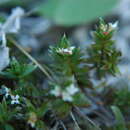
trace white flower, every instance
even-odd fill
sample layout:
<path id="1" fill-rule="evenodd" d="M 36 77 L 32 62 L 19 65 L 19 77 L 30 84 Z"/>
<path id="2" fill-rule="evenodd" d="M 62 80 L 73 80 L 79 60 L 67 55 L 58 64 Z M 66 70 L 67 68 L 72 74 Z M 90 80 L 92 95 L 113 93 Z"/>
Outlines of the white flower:
<path id="1" fill-rule="evenodd" d="M 4 92 L 6 99 L 10 94 L 10 89 L 3 85 L 2 84 L 2 89 Z"/>
<path id="2" fill-rule="evenodd" d="M 11 103 L 12 105 L 15 104 L 20 104 L 19 99 L 19 95 L 13 96 L 15 95 L 11 95 L 11 99 L 12 99 Z"/>
<path id="3" fill-rule="evenodd" d="M 61 95 L 61 91 L 60 86 L 55 86 L 55 87 L 52 91 L 51 89 L 51 94 L 55 95 L 57 97 Z"/>
<path id="4" fill-rule="evenodd" d="M 72 55 L 73 51 L 75 48 L 73 45 L 72 47 L 66 48 L 61 48 L 57 49 L 57 51 L 55 52 L 62 54 L 68 54 Z"/>
<path id="5" fill-rule="evenodd" d="M 69 102 L 73 101 L 73 97 L 72 96 L 80 90 L 78 88 L 73 85 L 75 84 L 72 84 L 66 88 L 64 92 L 63 90 L 62 97 L 64 101 L 69 101 L 71 101 Z"/>
<path id="6" fill-rule="evenodd" d="M 79 91 L 79 89 L 78 88 L 73 85 L 75 84 L 71 84 L 70 86 L 66 88 L 66 91 L 71 95 L 73 95 Z"/>
<path id="7" fill-rule="evenodd" d="M 73 100 L 72 96 L 70 95 L 71 94 L 66 91 L 63 91 L 62 93 L 62 97 L 64 101 L 67 101 L 72 102 Z"/>
<path id="8" fill-rule="evenodd" d="M 51 94 L 52 94 L 57 97 L 61 96 L 64 101 L 67 101 L 72 102 L 73 100 L 73 95 L 79 91 L 80 90 L 73 85 L 75 84 L 70 84 L 72 85 L 65 87 L 67 88 L 63 90 L 59 87 L 61 86 L 55 86 L 55 87 L 52 91 L 51 89 Z"/>

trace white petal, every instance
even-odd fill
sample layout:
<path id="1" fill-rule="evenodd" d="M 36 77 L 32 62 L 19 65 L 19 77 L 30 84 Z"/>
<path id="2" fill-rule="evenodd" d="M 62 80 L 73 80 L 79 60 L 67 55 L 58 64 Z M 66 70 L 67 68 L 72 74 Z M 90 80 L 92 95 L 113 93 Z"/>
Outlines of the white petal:
<path id="1" fill-rule="evenodd" d="M 60 86 L 55 86 L 55 87 L 52 91 L 51 89 L 51 94 L 55 95 L 57 97 L 61 95 L 61 91 Z"/>
<path id="2" fill-rule="evenodd" d="M 19 100 L 15 100 L 15 104 L 20 104 Z"/>
<path id="3" fill-rule="evenodd" d="M 69 48 L 71 51 L 75 49 L 75 47 L 73 46 Z"/>
<path id="4" fill-rule="evenodd" d="M 13 99 L 11 102 L 12 105 L 16 103 L 15 102 Z"/>
<path id="5" fill-rule="evenodd" d="M 4 88 L 7 94 L 10 90 L 6 87 L 4 87 Z"/>
<path id="6" fill-rule="evenodd" d="M 6 99 L 10 94 L 8 93 L 6 93 L 5 95 Z"/>
<path id="7" fill-rule="evenodd" d="M 17 100 L 12 100 L 11 102 L 12 106 L 14 104 L 19 104 L 21 103 Z"/>
<path id="8" fill-rule="evenodd" d="M 15 99 L 19 99 L 19 95 L 17 95 L 16 94 Z"/>
<path id="9" fill-rule="evenodd" d="M 13 95 L 11 95 L 11 99 L 14 100 L 15 98 L 15 96 Z"/>
<path id="10" fill-rule="evenodd" d="M 79 91 L 79 89 L 78 88 L 73 85 L 75 84 L 71 84 L 70 86 L 66 88 L 66 91 L 71 95 L 73 95 Z"/>
<path id="11" fill-rule="evenodd" d="M 63 92 L 62 95 L 63 100 L 66 101 L 72 102 L 73 100 L 72 96 L 68 94 L 70 93 L 66 92 Z"/>
<path id="12" fill-rule="evenodd" d="M 118 24 L 118 21 L 116 21 L 116 22 L 112 24 L 113 23 L 109 23 L 110 27 L 114 28 L 113 29 L 117 28 Z"/>

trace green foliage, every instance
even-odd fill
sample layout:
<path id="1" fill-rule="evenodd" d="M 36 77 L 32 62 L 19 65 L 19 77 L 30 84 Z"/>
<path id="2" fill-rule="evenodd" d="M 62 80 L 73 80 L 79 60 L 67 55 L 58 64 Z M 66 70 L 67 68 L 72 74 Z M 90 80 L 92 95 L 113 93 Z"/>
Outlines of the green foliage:
<path id="1" fill-rule="evenodd" d="M 49 106 L 48 103 L 45 102 L 42 104 L 37 108 L 28 100 L 26 100 L 27 107 L 27 111 L 32 112 L 34 112 L 36 114 L 38 114 L 36 115 L 40 118 L 43 117 L 46 112 L 47 111 Z"/>
<path id="2" fill-rule="evenodd" d="M 70 114 L 71 108 L 72 108 L 71 105 L 70 105 L 62 100 L 60 99 L 56 99 L 53 103 L 52 101 L 53 105 L 53 110 L 56 115 L 63 118 L 69 115 L 67 114 Z"/>
<path id="3" fill-rule="evenodd" d="M 5 126 L 5 130 L 14 130 L 14 129 L 11 125 L 7 124 Z"/>
<path id="4" fill-rule="evenodd" d="M 11 120 L 14 115 L 15 113 L 16 115 L 16 111 L 14 110 L 9 109 L 7 105 L 6 101 L 2 101 L 4 102 L 0 103 L 0 122 L 1 124 L 5 124 L 10 120 Z"/>
<path id="5" fill-rule="evenodd" d="M 82 63 L 83 58 L 83 54 L 80 49 L 73 46 L 72 47 L 70 43 L 67 39 L 65 35 L 64 35 L 60 42 L 54 47 L 51 46 L 50 49 L 50 54 L 53 61 L 52 69 L 54 72 L 53 78 L 54 76 L 57 79 L 56 86 L 55 83 L 51 84 L 54 85 L 54 86 L 51 92 L 54 93 L 52 94 L 58 98 L 62 98 L 62 100 L 60 99 L 56 100 L 56 103 L 54 100 L 54 105 L 53 105 L 57 112 L 57 115 L 64 116 L 68 115 L 73 105 L 75 105 L 81 107 L 85 107 L 91 104 L 91 103 L 84 95 L 78 86 L 79 85 L 75 82 L 77 81 L 85 85 L 88 83 L 86 77 L 87 75 L 87 68 L 85 65 L 81 65 Z M 86 82 L 82 82 L 79 77 L 81 76 L 85 76 Z"/>
<path id="6" fill-rule="evenodd" d="M 91 104 L 89 100 L 85 97 L 85 95 L 80 93 L 79 95 L 79 93 L 74 95 L 74 99 L 73 104 L 76 106 L 82 107 L 80 106 L 84 107 L 87 107 Z"/>
<path id="7" fill-rule="evenodd" d="M 86 63 L 82 62 L 84 59 L 83 57 L 84 55 L 80 48 L 77 48 L 73 46 L 72 47 L 69 41 L 68 41 L 65 35 L 64 35 L 60 42 L 55 46 L 57 47 L 52 47 L 51 45 L 50 49 L 50 53 L 54 64 L 52 69 L 54 68 L 55 74 L 60 75 L 62 75 L 57 78 L 62 78 L 63 75 L 69 77 L 73 76 L 74 75 L 78 83 L 83 84 L 85 86 L 89 84 L 89 80 L 87 79 L 89 79 L 88 75 L 87 71 L 88 73 L 88 67 Z"/>
<path id="8" fill-rule="evenodd" d="M 115 93 L 114 97 L 114 101 L 113 104 L 119 107 L 123 112 L 127 112 L 127 111 L 130 107 L 130 100 L 129 102 L 130 96 L 130 91 L 127 89 L 120 89 L 122 90 L 117 90 Z"/>
<path id="9" fill-rule="evenodd" d="M 10 68 L 7 68 L 4 72 L 0 72 L 0 75 L 4 76 L 8 78 L 19 79 L 23 78 L 34 71 L 36 68 L 37 67 L 31 64 L 22 64 L 18 62 L 14 57 L 10 63 Z"/>
<path id="10" fill-rule="evenodd" d="M 118 70 L 117 64 L 119 63 L 121 54 L 118 50 L 116 50 L 115 46 L 115 42 L 112 38 L 113 34 L 114 33 L 116 29 L 117 23 L 111 24 L 113 23 L 106 24 L 101 18 L 100 21 L 99 27 L 97 27 L 96 31 L 93 32 L 94 45 L 93 43 L 90 48 L 87 49 L 89 57 L 87 60 L 87 62 L 91 64 L 93 66 L 91 67 L 96 69 L 96 73 L 98 76 L 98 78 L 101 78 L 107 75 L 108 74 L 110 74 L 114 76 L 118 73 L 119 73 L 119 68 Z"/>
<path id="11" fill-rule="evenodd" d="M 111 107 L 116 119 L 116 124 L 114 128 L 114 130 L 127 130 L 125 123 L 125 121 L 121 112 L 119 108 L 115 106 L 113 106 Z"/>
<path id="12" fill-rule="evenodd" d="M 108 0 L 110 1 L 104 0 L 79 0 L 81 1 L 77 0 L 48 0 L 46 3 L 41 6 L 40 7 L 39 12 L 43 15 L 54 20 L 57 24 L 68 26 L 76 25 L 77 24 L 81 24 L 87 22 L 89 22 L 94 19 L 105 15 L 110 12 L 112 8 L 113 8 L 117 1 L 118 0 Z M 108 6 L 103 6 L 106 5 Z"/>
<path id="13" fill-rule="evenodd" d="M 11 78 L 12 82 L 16 83 L 15 84 L 15 86 L 8 86 L 12 88 L 7 88 L 6 86 L 2 85 L 0 91 L 1 101 L 2 99 L 0 106 L 0 128 L 6 130 L 4 129 L 11 130 L 16 129 L 18 128 L 17 124 L 13 125 L 14 121 L 20 121 L 27 124 L 27 126 L 35 127 L 36 129 L 40 130 L 45 129 L 45 126 L 43 120 L 44 115 L 48 109 L 48 103 L 47 103 L 40 99 L 38 98 L 40 98 L 42 91 L 35 88 L 33 84 L 29 82 L 27 77 L 36 69 L 36 66 L 31 64 L 25 64 L 19 63 L 16 59 L 12 59 L 10 63 L 10 65 L 5 71 L 1 72 L 0 72 L 2 77 L 5 78 Z M 25 127 L 23 126 L 19 126 L 23 128 Z M 37 101 L 38 99 L 40 100 L 38 101 Z"/>
<path id="14" fill-rule="evenodd" d="M 118 71 L 117 67 L 120 57 L 120 52 L 118 52 L 114 46 L 114 42 L 112 39 L 116 26 L 116 24 L 106 24 L 101 18 L 100 22 L 99 27 L 97 27 L 95 32 L 93 32 L 93 37 L 95 42 L 88 50 L 87 56 L 86 53 L 86 47 L 83 51 L 78 47 L 72 46 L 71 44 L 64 35 L 60 42 L 54 46 L 51 46 L 49 52 L 52 62 L 53 63 L 49 66 L 51 71 L 52 72 L 50 76 L 52 80 L 48 80 L 47 85 L 44 89 L 40 88 L 33 75 L 29 75 L 36 69 L 36 66 L 32 64 L 27 64 L 20 62 L 15 59 L 11 59 L 10 65 L 1 72 L 0 71 L 0 76 L 6 80 L 6 81 L 11 80 L 11 84 L 1 85 L 0 94 L 1 98 L 0 103 L 0 129 L 26 129 L 25 126 L 29 129 L 35 128 L 33 129 L 39 130 L 48 129 L 46 116 L 55 117 L 49 122 L 49 126 L 52 126 L 51 121 L 55 121 L 53 120 L 56 119 L 58 125 L 60 120 L 61 123 L 63 119 L 69 119 L 71 115 L 71 111 L 75 109 L 72 108 L 86 107 L 91 106 L 92 103 L 88 97 L 86 92 L 87 88 L 93 88 L 89 75 L 91 75 L 91 70 L 96 70 L 95 77 L 102 78 L 109 74 L 116 75 Z M 101 129 L 81 113 L 76 111 L 76 115 L 80 113 L 87 122 L 86 124 L 89 129 Z M 117 119 L 121 119 L 120 113 L 118 117 L 116 108 L 112 108 L 114 112 Z M 14 124 L 15 121 L 19 123 Z M 80 110 L 79 108 L 75 110 Z M 49 110 L 51 112 L 48 114 Z M 87 123 L 90 122 L 90 125 Z"/>

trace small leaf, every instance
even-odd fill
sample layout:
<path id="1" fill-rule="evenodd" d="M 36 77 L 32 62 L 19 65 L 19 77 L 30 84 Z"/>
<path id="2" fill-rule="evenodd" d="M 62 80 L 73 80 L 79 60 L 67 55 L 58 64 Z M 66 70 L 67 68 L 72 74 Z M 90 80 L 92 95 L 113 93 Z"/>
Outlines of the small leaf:
<path id="1" fill-rule="evenodd" d="M 125 121 L 121 112 L 119 108 L 115 106 L 113 106 L 111 107 L 116 119 L 117 123 L 115 127 L 114 126 L 115 129 L 113 130 L 127 130 L 126 126 L 125 125 Z"/>
<path id="2" fill-rule="evenodd" d="M 37 130 L 46 130 L 46 127 L 43 121 L 39 120 L 36 122 L 36 126 Z"/>
<path id="3" fill-rule="evenodd" d="M 14 129 L 11 125 L 7 124 L 5 126 L 5 130 L 14 130 Z"/>
<path id="4" fill-rule="evenodd" d="M 52 108 L 56 113 L 57 115 L 63 118 L 67 116 L 70 112 L 71 108 L 71 106 L 62 100 L 60 99 L 58 99 L 54 101 L 53 104 L 53 108 Z"/>
<path id="5" fill-rule="evenodd" d="M 74 99 L 73 102 L 74 105 L 82 107 L 90 106 L 91 103 L 90 100 L 87 99 L 84 94 L 80 93 L 78 93 L 74 95 L 73 98 Z"/>
<path id="6" fill-rule="evenodd" d="M 31 64 L 27 64 L 29 65 L 26 65 L 24 72 L 22 73 L 22 77 L 26 76 L 33 72 L 33 71 L 38 67 Z"/>

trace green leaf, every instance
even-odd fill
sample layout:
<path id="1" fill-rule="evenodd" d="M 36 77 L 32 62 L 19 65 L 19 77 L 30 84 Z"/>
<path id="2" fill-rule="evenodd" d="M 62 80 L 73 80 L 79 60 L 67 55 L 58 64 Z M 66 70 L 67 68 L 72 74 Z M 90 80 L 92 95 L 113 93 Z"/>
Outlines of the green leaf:
<path id="1" fill-rule="evenodd" d="M 36 130 L 46 130 L 46 127 L 43 121 L 39 120 L 36 122 Z"/>
<path id="2" fill-rule="evenodd" d="M 117 123 L 115 127 L 114 126 L 114 130 L 127 130 L 126 126 L 125 125 L 125 121 L 121 112 L 119 108 L 115 106 L 113 106 L 111 107 L 116 119 Z"/>
<path id="3" fill-rule="evenodd" d="M 73 104 L 77 106 L 84 107 L 89 106 L 91 104 L 90 100 L 87 99 L 84 94 L 80 93 L 78 93 L 74 95 L 73 98 L 74 99 Z"/>
<path id="4" fill-rule="evenodd" d="M 0 75 L 4 77 L 18 79 L 19 78 L 23 78 L 31 73 L 35 70 L 37 66 L 32 64 L 23 64 L 19 62 L 14 58 L 11 60 L 10 67 L 11 68 L 7 68 L 4 72 L 0 72 Z"/>
<path id="5" fill-rule="evenodd" d="M 94 19 L 105 15 L 111 11 L 111 10 L 115 5 L 117 1 L 118 0 L 49 0 L 39 8 L 39 12 L 43 15 L 54 20 L 57 24 L 70 26 L 72 25 L 81 24 L 87 22 L 89 22 Z"/>
<path id="6" fill-rule="evenodd" d="M 24 72 L 22 73 L 22 77 L 26 76 L 33 72 L 33 71 L 38 67 L 31 64 L 27 64 L 29 65 L 26 65 Z"/>
<path id="7" fill-rule="evenodd" d="M 52 110 L 53 109 L 55 111 L 58 116 L 62 118 L 63 116 L 63 118 L 67 116 L 70 112 L 71 108 L 71 106 L 62 100 L 60 99 L 55 100 L 52 104 L 53 106 Z"/>
<path id="8" fill-rule="evenodd" d="M 14 129 L 11 125 L 7 124 L 6 123 L 5 128 L 4 130 L 14 130 Z"/>
<path id="9" fill-rule="evenodd" d="M 49 107 L 47 103 L 43 103 L 40 108 L 37 109 L 37 116 L 39 117 L 43 117 L 44 115 L 47 111 Z"/>

